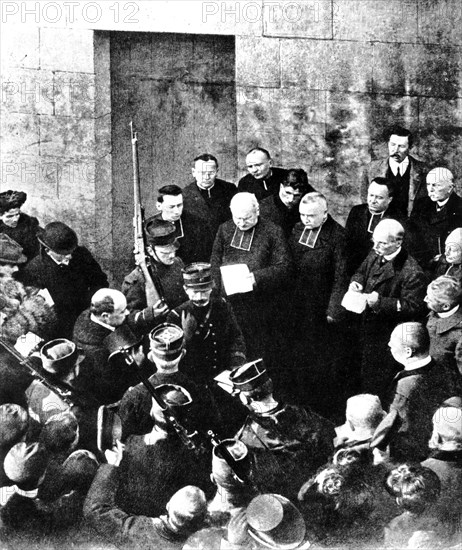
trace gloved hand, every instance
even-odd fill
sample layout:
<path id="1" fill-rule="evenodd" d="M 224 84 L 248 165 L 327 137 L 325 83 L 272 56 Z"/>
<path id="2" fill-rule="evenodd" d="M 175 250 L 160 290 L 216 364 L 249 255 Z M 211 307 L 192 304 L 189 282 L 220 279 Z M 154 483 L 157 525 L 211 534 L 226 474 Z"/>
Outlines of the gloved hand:
<path id="1" fill-rule="evenodd" d="M 182 327 L 184 334 L 185 341 L 187 342 L 191 340 L 197 328 L 197 322 L 193 315 L 190 312 L 182 311 L 181 320 Z"/>

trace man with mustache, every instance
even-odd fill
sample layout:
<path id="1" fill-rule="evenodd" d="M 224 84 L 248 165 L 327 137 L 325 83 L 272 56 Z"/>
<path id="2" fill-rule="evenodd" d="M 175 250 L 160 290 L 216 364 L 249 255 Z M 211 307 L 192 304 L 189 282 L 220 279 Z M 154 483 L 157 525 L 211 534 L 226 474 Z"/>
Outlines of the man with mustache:
<path id="1" fill-rule="evenodd" d="M 384 177 L 395 187 L 394 206 L 402 218 L 406 218 L 410 215 L 415 200 L 426 196 L 425 176 L 428 171 L 423 163 L 409 154 L 413 144 L 413 136 L 410 131 L 399 126 L 394 126 L 387 132 L 388 149 L 389 157 L 371 161 L 364 171 L 361 187 L 361 198 L 366 202 L 368 186 L 375 177 Z"/>

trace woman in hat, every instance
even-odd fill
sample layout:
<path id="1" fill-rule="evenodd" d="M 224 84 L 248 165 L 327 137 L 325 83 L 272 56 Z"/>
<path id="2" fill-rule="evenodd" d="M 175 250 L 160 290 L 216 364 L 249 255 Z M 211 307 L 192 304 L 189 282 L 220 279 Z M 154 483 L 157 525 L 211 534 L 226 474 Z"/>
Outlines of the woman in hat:
<path id="1" fill-rule="evenodd" d="M 37 232 L 39 228 L 39 223 L 37 219 L 20 211 L 27 198 L 27 194 L 23 192 L 9 190 L 4 192 L 0 193 L 0 233 L 4 233 L 16 241 L 21 246 L 28 261 L 38 254 L 39 248 L 39 243 L 37 239 Z"/>

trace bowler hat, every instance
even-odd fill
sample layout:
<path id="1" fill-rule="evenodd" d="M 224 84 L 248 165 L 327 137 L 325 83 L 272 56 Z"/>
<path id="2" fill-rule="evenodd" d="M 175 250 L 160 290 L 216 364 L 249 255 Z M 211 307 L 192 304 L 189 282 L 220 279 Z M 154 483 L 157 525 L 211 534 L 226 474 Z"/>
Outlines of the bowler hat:
<path id="1" fill-rule="evenodd" d="M 229 377 L 235 389 L 241 391 L 251 391 L 263 385 L 269 378 L 262 359 L 258 359 L 247 363 L 233 371 Z"/>
<path id="2" fill-rule="evenodd" d="M 42 361 L 42 365 L 45 370 L 54 374 L 64 374 L 71 371 L 76 364 L 80 351 L 72 341 L 63 338 L 61 339 L 56 339 L 46 343 L 41 349 L 40 353 Z"/>
<path id="3" fill-rule="evenodd" d="M 37 237 L 40 243 L 54 252 L 58 254 L 65 255 L 71 254 L 75 250 L 78 245 L 78 239 L 76 233 L 68 226 L 62 222 L 56 221 L 48 224 L 44 229 L 37 232 Z"/>
<path id="4" fill-rule="evenodd" d="M 15 241 L 6 234 L 0 233 L 0 263 L 21 264 L 27 262 L 27 257 L 23 253 L 23 248 Z"/>
<path id="5" fill-rule="evenodd" d="M 179 356 L 183 348 L 184 335 L 183 330 L 174 324 L 166 323 L 162 323 L 151 331 L 149 335 L 151 350 L 155 356 L 168 360 L 173 360 Z"/>
<path id="6" fill-rule="evenodd" d="M 170 222 L 161 219 L 157 217 L 151 217 L 145 221 L 144 228 L 146 236 L 151 246 L 165 246 L 173 244 L 176 240 L 175 231 L 175 225 Z"/>
<path id="7" fill-rule="evenodd" d="M 106 450 L 111 449 L 116 445 L 116 441 L 122 439 L 122 422 L 120 417 L 117 413 L 114 405 L 104 405 L 99 407 L 97 417 L 97 448 L 103 455 Z"/>
<path id="8" fill-rule="evenodd" d="M 187 265 L 182 271 L 184 284 L 187 288 L 198 290 L 207 290 L 212 289 L 214 285 L 211 274 L 211 263 L 206 263 L 198 262 Z"/>
<path id="9" fill-rule="evenodd" d="M 19 208 L 24 204 L 27 198 L 27 194 L 25 192 L 9 190 L 4 192 L 0 193 L 0 215 L 12 209 Z"/>
<path id="10" fill-rule="evenodd" d="M 109 353 L 108 359 L 110 360 L 115 356 L 129 350 L 142 342 L 143 336 L 136 336 L 127 324 L 121 324 L 113 332 L 104 339 L 104 343 Z"/>
<path id="11" fill-rule="evenodd" d="M 48 455 L 43 446 L 36 442 L 32 443 L 20 442 L 13 446 L 5 457 L 4 464 L 4 470 L 7 477 L 19 487 L 25 490 L 35 489 L 39 481 L 46 469 L 48 462 Z"/>
<path id="12" fill-rule="evenodd" d="M 306 531 L 305 523 L 301 514 L 297 508 L 286 498 L 277 494 L 264 494 L 256 497 L 251 501 L 246 510 L 246 516 L 249 527 L 248 531 L 252 538 L 264 546 L 275 549 L 294 549 L 298 547 L 304 539 Z"/>

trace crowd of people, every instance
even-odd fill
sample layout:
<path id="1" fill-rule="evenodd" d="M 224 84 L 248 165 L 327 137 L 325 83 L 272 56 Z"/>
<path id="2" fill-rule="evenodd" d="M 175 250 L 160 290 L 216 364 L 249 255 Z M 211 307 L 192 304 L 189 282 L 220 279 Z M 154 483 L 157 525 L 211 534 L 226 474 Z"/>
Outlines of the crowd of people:
<path id="1" fill-rule="evenodd" d="M 193 181 L 186 186 L 166 185 L 158 190 L 157 212 L 144 221 L 145 248 L 135 248 L 133 268 L 119 289 L 110 288 L 107 276 L 71 227 L 59 220 L 42 227 L 37 219 L 22 211 L 27 195 L 19 189 L 0 192 L 0 535 L 6 542 L 29 536 L 36 540 L 74 528 L 85 528 L 120 548 L 192 549 L 323 548 L 462 548 L 462 198 L 456 194 L 453 173 L 445 166 L 429 167 L 411 155 L 412 133 L 396 125 L 387 133 L 389 157 L 370 162 L 360 185 L 364 203 L 353 207 L 344 227 L 331 216 L 326 197 L 310 185 L 305 170 L 273 167 L 270 152 L 257 146 L 246 155 L 247 174 L 236 185 L 218 178 L 218 159 L 202 153 L 192 163 Z"/>

